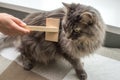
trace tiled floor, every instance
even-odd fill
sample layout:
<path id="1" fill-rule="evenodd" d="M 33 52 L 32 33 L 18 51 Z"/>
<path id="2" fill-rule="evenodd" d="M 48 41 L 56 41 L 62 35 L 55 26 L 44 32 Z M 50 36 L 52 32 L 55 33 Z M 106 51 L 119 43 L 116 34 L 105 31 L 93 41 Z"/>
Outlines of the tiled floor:
<path id="1" fill-rule="evenodd" d="M 9 66 L 12 61 L 6 59 L 1 56 L 0 57 L 0 76 L 4 70 Z"/>
<path id="2" fill-rule="evenodd" d="M 88 80 L 119 80 L 120 78 L 119 73 L 120 75 L 120 61 L 118 61 L 120 56 L 119 53 L 120 53 L 120 49 L 106 48 L 103 47 L 97 51 L 95 55 L 88 57 L 84 59 L 83 58 L 84 66 L 84 67 L 88 75 Z M 48 66 L 42 65 L 41 64 L 36 66 L 35 67 L 31 72 L 30 70 L 29 74 L 33 74 L 34 76 L 32 77 L 37 79 L 35 80 L 38 80 L 38 77 L 40 80 L 45 79 L 54 80 L 78 80 L 78 79 L 75 74 L 74 70 L 72 69 L 70 65 L 62 60 L 63 61 L 58 61 L 58 62 L 47 65 Z M 2 51 L 1 50 L 2 55 L 1 57 L 0 55 L 0 72 L 2 73 L 6 68 L 9 64 L 9 67 L 7 68 L 7 72 L 5 71 L 4 74 L 4 75 L 8 74 L 8 72 L 12 71 L 16 73 L 14 74 L 20 74 L 23 73 L 24 71 L 22 67 L 19 65 L 15 64 L 12 60 L 15 59 L 16 53 L 17 53 L 15 49 L 13 48 L 10 48 L 6 49 Z M 106 57 L 98 55 L 99 54 L 111 57 L 111 58 Z M 14 77 L 16 76 L 11 74 L 12 78 L 11 76 L 11 80 Z M 25 75 L 22 74 L 21 76 L 23 75 L 23 76 L 26 75 L 28 75 L 28 73 L 24 73 L 24 74 Z M 11 54 L 11 58 L 8 54 L 8 53 Z M 29 77 L 25 79 L 26 80 L 30 79 L 29 78 Z M 116 57 L 116 56 L 117 55 L 116 61 L 114 58 Z M 3 56 L 7 58 L 7 59 L 6 59 L 2 57 Z M 2 79 L 4 78 L 0 75 L 1 76 L 0 78 Z M 15 75 L 19 77 L 20 77 L 20 76 L 21 75 Z M 13 63 L 10 65 L 11 61 Z M 16 78 L 15 80 L 20 80 Z M 9 68 L 12 70 L 8 70 Z M 22 68 L 19 68 L 17 67 L 21 67 Z M 9 75 L 6 76 L 10 77 Z M 9 58 L 11 60 L 9 60 L 8 60 Z M 10 67 L 11 65 L 12 69 Z M 19 63 L 21 62 L 16 62 Z M 18 69 L 16 70 L 13 69 Z M 15 53 L 15 57 L 14 55 Z"/>
<path id="3" fill-rule="evenodd" d="M 120 75 L 120 68 L 119 70 L 120 64 L 120 62 L 112 59 L 108 58 L 98 55 L 95 55 L 89 58 L 87 58 L 83 60 L 84 62 L 84 67 L 88 75 L 88 80 L 119 80 L 120 78 L 119 73 Z M 74 75 L 75 73 L 73 69 L 65 76 L 66 77 L 62 80 L 78 80 L 78 78 Z"/>
<path id="4" fill-rule="evenodd" d="M 33 72 L 24 70 L 22 67 L 15 62 L 12 62 L 9 66 L 0 76 L 0 80 L 49 80 Z"/>

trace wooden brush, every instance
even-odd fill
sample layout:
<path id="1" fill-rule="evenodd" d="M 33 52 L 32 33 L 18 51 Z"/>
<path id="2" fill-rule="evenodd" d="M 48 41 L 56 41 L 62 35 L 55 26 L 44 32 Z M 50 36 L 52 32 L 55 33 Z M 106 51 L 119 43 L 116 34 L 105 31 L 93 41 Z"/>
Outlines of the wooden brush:
<path id="1" fill-rule="evenodd" d="M 58 42 L 59 29 L 60 19 L 52 18 L 46 18 L 46 26 L 33 26 L 27 25 L 26 28 L 32 31 L 38 31 L 45 32 L 45 40 L 51 41 Z"/>

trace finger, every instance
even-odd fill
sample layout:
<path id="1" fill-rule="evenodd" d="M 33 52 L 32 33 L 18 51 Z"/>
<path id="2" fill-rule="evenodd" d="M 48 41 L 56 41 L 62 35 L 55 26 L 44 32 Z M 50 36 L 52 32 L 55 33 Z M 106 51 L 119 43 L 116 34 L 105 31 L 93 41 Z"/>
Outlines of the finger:
<path id="1" fill-rule="evenodd" d="M 17 24 L 22 27 L 26 26 L 26 24 L 18 18 L 17 18 L 13 16 L 10 18 Z"/>
<path id="2" fill-rule="evenodd" d="M 26 23 L 25 23 L 20 20 L 21 19 L 16 18 L 12 19 L 16 24 L 25 29 L 28 30 L 26 27 Z M 30 30 L 29 31 L 30 33 Z"/>
<path id="3" fill-rule="evenodd" d="M 11 27 L 20 32 L 27 33 L 31 32 L 30 31 L 21 27 L 14 22 L 13 22 L 9 25 L 11 25 Z"/>

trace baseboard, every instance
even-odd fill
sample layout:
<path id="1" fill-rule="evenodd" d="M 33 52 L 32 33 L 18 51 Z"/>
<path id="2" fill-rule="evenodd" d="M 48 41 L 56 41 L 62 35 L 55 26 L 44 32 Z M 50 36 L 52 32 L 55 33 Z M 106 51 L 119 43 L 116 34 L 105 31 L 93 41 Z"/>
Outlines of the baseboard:
<path id="1" fill-rule="evenodd" d="M 107 25 L 108 27 L 107 26 L 106 36 L 104 44 L 105 47 L 109 47 L 116 48 L 120 48 L 120 28 L 118 27 Z"/>

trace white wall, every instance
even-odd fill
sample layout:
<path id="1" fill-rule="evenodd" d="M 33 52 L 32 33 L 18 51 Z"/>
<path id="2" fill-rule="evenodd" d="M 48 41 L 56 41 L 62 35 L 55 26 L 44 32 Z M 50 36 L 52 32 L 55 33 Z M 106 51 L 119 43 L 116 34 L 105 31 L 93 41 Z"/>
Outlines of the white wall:
<path id="1" fill-rule="evenodd" d="M 120 5 L 120 0 L 0 0 L 0 2 L 8 3 L 21 6 L 32 8 L 36 9 L 45 10 L 52 10 L 63 6 L 62 3 L 63 2 L 70 3 L 74 2 L 75 3 L 79 3 L 89 5 L 94 7 L 99 10 L 106 24 L 112 25 L 115 26 L 120 27 L 120 15 L 119 17 L 120 11 L 119 9 Z"/>

